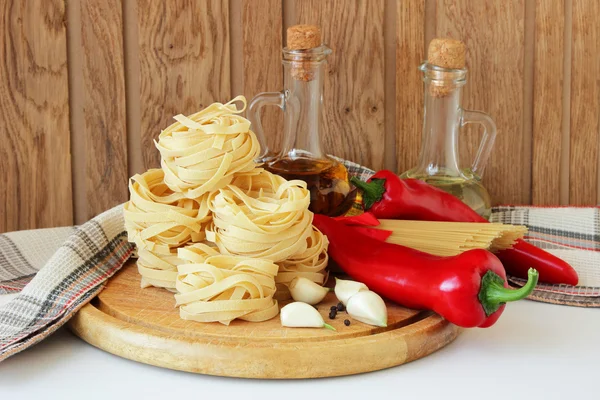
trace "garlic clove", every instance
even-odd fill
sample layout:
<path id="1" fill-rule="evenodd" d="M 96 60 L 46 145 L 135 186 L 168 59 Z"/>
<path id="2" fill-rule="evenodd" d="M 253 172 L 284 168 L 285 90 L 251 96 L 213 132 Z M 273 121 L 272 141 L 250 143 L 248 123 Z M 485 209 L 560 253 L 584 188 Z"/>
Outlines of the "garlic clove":
<path id="1" fill-rule="evenodd" d="M 336 278 L 336 282 L 334 291 L 336 296 L 340 302 L 346 306 L 350 298 L 357 293 L 364 291 L 369 291 L 368 287 L 364 283 L 348 280 L 344 280 Z"/>
<path id="2" fill-rule="evenodd" d="M 346 310 L 350 316 L 357 320 L 370 325 L 385 327 L 387 326 L 387 309 L 384 301 L 379 295 L 371 291 L 362 291 L 350 297 L 347 305 Z"/>
<path id="3" fill-rule="evenodd" d="M 330 325 L 325 323 L 319 312 L 312 306 L 306 303 L 300 302 L 295 302 L 285 305 L 280 311 L 280 318 L 282 326 L 289 327 L 295 327 L 320 328 L 324 327 L 331 330 L 336 330 Z"/>
<path id="4" fill-rule="evenodd" d="M 329 291 L 329 289 L 318 284 L 304 277 L 295 277 L 289 285 L 289 290 L 293 299 L 296 301 L 314 305 L 322 301 Z"/>

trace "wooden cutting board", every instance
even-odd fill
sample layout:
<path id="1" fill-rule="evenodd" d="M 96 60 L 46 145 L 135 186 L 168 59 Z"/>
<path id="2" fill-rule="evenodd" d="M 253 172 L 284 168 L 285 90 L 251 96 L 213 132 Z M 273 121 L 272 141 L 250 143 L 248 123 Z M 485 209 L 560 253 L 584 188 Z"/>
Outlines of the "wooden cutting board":
<path id="1" fill-rule="evenodd" d="M 325 320 L 336 328 L 336 332 L 324 329 L 282 327 L 278 317 L 260 324 L 234 320 L 229 327 L 218 323 L 202 323 L 180 320 L 172 292 L 156 288 L 141 289 L 139 276 L 134 262 L 129 262 L 118 274 L 109 281 L 105 289 L 89 304 L 83 307 L 69 322 L 70 329 L 83 340 L 103 350 L 128 359 L 161 367 L 212 375 L 236 377 L 273 379 L 329 377 L 373 371 L 395 366 L 426 356 L 451 342 L 461 330 L 432 312 L 414 311 L 388 303 L 388 328 L 372 327 L 354 320 L 341 311 L 334 321 L 328 319 L 329 307 L 338 303 L 332 292 L 318 307 Z M 352 320 L 350 327 L 343 324 L 344 319 Z"/>

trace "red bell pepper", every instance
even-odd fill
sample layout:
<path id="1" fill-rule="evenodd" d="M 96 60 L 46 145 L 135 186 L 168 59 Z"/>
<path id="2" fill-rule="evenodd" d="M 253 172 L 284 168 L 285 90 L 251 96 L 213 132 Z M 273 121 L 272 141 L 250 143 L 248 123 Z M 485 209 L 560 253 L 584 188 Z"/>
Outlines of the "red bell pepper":
<path id="1" fill-rule="evenodd" d="M 364 208 L 380 219 L 395 219 L 462 222 L 489 222 L 456 197 L 442 190 L 416 179 L 401 179 L 391 171 L 383 170 L 378 172 L 365 182 L 354 177 L 350 180 L 355 186 L 363 191 L 363 202 Z M 540 281 L 545 283 L 577 285 L 578 281 L 578 276 L 575 270 L 565 261 L 523 240 L 519 239 L 511 249 L 506 249 L 497 253 L 498 258 L 502 261 L 507 272 L 516 277 L 527 278 L 529 268 L 534 268 L 539 271 Z"/>
<path id="2" fill-rule="evenodd" d="M 399 304 L 410 308 L 433 310 L 452 323 L 462 327 L 488 327 L 494 324 L 503 312 L 506 302 L 522 299 L 532 292 L 537 282 L 537 271 L 530 269 L 528 282 L 520 289 L 509 289 L 504 269 L 498 258 L 488 251 L 480 249 L 470 250 L 454 257 L 439 257 L 402 246 L 383 242 L 363 234 L 352 227 L 326 216 L 315 214 L 313 223 L 329 240 L 329 256 L 348 274 L 354 279 L 364 283 L 373 291 Z"/>

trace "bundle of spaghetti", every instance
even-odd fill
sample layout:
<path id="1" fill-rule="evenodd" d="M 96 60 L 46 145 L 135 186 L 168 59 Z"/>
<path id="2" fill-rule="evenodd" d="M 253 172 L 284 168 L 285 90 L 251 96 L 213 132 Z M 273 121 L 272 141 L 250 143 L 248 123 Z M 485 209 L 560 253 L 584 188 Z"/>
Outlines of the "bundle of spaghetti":
<path id="1" fill-rule="evenodd" d="M 471 249 L 483 248 L 495 252 L 512 247 L 516 240 L 522 238 L 528 230 L 525 226 L 521 226 L 496 223 L 444 222 L 420 221 L 390 220 L 382 219 L 376 228 L 391 231 L 392 235 L 388 238 L 387 242 L 403 245 L 432 254 L 444 256 L 456 255 Z"/>
<path id="2" fill-rule="evenodd" d="M 327 251 L 329 243 L 327 237 L 320 232 L 317 228 L 313 227 L 311 235 L 307 239 L 307 246 L 306 250 L 287 259 L 277 263 L 279 266 L 279 272 L 276 278 L 277 288 L 277 299 L 282 300 L 290 298 L 289 290 L 287 287 L 292 280 L 297 277 L 303 277 L 322 285 L 326 283 L 328 276 L 326 269 L 329 259 Z"/>
<path id="3" fill-rule="evenodd" d="M 312 214 L 308 209 L 310 194 L 304 181 L 295 180 L 287 181 L 283 178 L 261 169 L 257 169 L 252 173 L 236 176 L 231 184 L 213 194 L 208 204 L 213 214 L 213 222 L 207 227 L 206 234 L 207 240 L 215 243 L 222 254 L 266 259 L 277 263 L 304 253 L 308 247 L 308 238 L 312 233 Z"/>
<path id="4" fill-rule="evenodd" d="M 175 192 L 183 193 L 187 198 L 198 198 L 204 194 L 224 187 L 231 182 L 235 174 L 252 171 L 255 166 L 254 160 L 261 150 L 256 137 L 250 129 L 250 122 L 238 114 L 245 110 L 247 100 L 242 96 L 238 96 L 226 104 L 214 103 L 205 109 L 188 117 L 179 114 L 173 118 L 178 121 L 160 133 L 159 139 L 155 144 L 161 155 L 161 166 L 165 173 L 165 183 Z M 240 110 L 234 104 L 239 101 L 244 104 Z"/>
<path id="5" fill-rule="evenodd" d="M 272 298 L 276 289 L 275 282 L 278 266 L 270 261 L 262 259 L 253 259 L 237 256 L 222 255 L 215 249 L 203 243 L 198 243 L 179 249 L 178 257 L 187 263 L 178 266 L 176 303 L 180 308 L 180 315 L 181 319 L 203 322 L 213 322 L 217 321 L 226 325 L 235 319 L 257 322 L 269 320 L 279 313 L 278 302 Z"/>
<path id="6" fill-rule="evenodd" d="M 176 268 L 177 264 L 175 248 L 179 247 L 191 241 L 199 241 L 204 239 L 204 226 L 210 221 L 211 216 L 208 204 L 208 194 L 198 199 L 185 198 L 181 193 L 172 192 L 164 182 L 164 172 L 160 169 L 152 169 L 141 175 L 135 175 L 129 182 L 130 199 L 124 206 L 125 227 L 128 233 L 128 240 L 136 244 L 138 251 L 138 269 L 142 277 L 142 287 L 149 286 L 157 286 L 171 288 L 175 287 Z"/>

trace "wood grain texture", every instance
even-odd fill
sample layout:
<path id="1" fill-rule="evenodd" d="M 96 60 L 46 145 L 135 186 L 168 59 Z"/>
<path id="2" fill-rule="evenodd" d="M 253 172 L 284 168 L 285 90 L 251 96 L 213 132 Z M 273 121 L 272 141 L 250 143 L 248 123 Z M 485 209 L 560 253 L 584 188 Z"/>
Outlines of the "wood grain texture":
<path id="1" fill-rule="evenodd" d="M 326 134 L 323 140 L 327 151 L 344 158 L 349 159 L 374 169 L 381 169 L 384 164 L 384 145 L 385 141 L 384 112 L 384 0 L 359 0 L 350 2 L 343 0 L 336 0 L 324 2 L 316 0 L 295 1 L 296 24 L 315 24 L 321 27 L 324 42 L 334 51 L 328 61 L 328 75 L 325 79 L 324 100 L 325 111 L 324 124 Z"/>
<path id="2" fill-rule="evenodd" d="M 283 71 L 281 62 L 282 38 L 282 4 L 280 0 L 265 0 L 258 2 L 250 0 L 242 0 L 242 49 L 243 93 L 249 101 L 258 93 L 270 91 L 281 91 L 283 87 Z M 282 142 L 283 120 L 283 114 L 278 107 L 265 107 L 262 111 L 262 126 L 270 149 L 279 150 Z"/>
<path id="3" fill-rule="evenodd" d="M 161 131 L 173 123 L 173 115 L 180 114 L 188 115 L 200 110 L 216 101 L 225 102 L 230 99 L 229 15 L 227 0 L 190 0 L 164 1 L 138 0 L 137 5 L 139 31 L 141 140 L 145 168 L 159 167 L 159 154 L 153 143 Z"/>
<path id="4" fill-rule="evenodd" d="M 488 1 L 473 2 L 466 0 L 448 1 L 438 0 L 436 14 L 436 36 L 447 36 L 463 40 L 467 47 L 468 82 L 463 93 L 463 108 L 481 110 L 491 115 L 498 128 L 496 143 L 487 167 L 484 184 L 494 199 L 494 203 L 523 204 L 528 203 L 530 195 L 529 178 L 531 168 L 529 156 L 524 150 L 529 132 L 523 132 L 524 52 L 524 0 L 513 0 L 500 2 Z M 470 165 L 480 140 L 478 127 L 464 129 L 462 140 L 466 146 L 461 148 L 463 165 Z"/>
<path id="5" fill-rule="evenodd" d="M 81 3 L 81 37 L 83 49 L 84 125 L 86 160 L 86 190 L 87 210 L 84 221 L 128 199 L 127 181 L 127 141 L 123 38 L 122 5 L 120 0 L 87 0 Z"/>
<path id="6" fill-rule="evenodd" d="M 141 136 L 140 73 L 139 38 L 137 2 L 128 0 L 123 3 L 122 15 L 124 28 L 123 35 L 124 58 L 125 70 L 126 102 L 127 114 L 127 149 L 128 177 L 145 172 L 142 149 Z"/>
<path id="7" fill-rule="evenodd" d="M 345 326 L 341 317 L 329 322 L 338 330 L 334 332 L 321 328 L 283 328 L 278 317 L 259 323 L 254 323 L 235 320 L 228 326 L 215 323 L 200 323 L 180 319 L 172 293 L 160 288 L 140 289 L 140 278 L 134 263 L 130 262 L 111 280 L 97 298 L 97 303 L 84 306 L 69 323 L 72 330 L 85 341 L 108 352 L 137 361 L 167 368 L 212 375 L 267 379 L 308 378 L 356 374 L 395 366 L 426 356 L 453 341 L 461 330 L 432 312 L 409 310 L 388 302 L 388 328 L 373 327 L 354 320 L 350 326 Z M 326 319 L 330 306 L 338 302 L 332 292 L 317 308 Z"/>
<path id="8" fill-rule="evenodd" d="M 598 144 L 600 133 L 599 129 L 600 101 L 600 57 L 598 53 L 600 40 L 600 3 L 592 0 L 573 1 L 572 10 L 571 96 L 570 145 L 570 165 L 569 198 L 571 204 L 582 205 L 597 205 L 598 166 L 599 148 Z"/>
<path id="9" fill-rule="evenodd" d="M 396 133 L 397 172 L 401 173 L 417 165 L 421 144 L 423 117 L 423 102 L 424 104 L 422 73 L 417 69 L 426 57 L 424 41 L 425 29 L 425 3 L 421 0 L 397 1 L 397 37 L 396 60 Z"/>
<path id="10" fill-rule="evenodd" d="M 65 16 L 65 7 L 62 1 L 7 1 L 2 2 L 0 25 L 2 33 L 2 49 L 0 56 L 0 182 L 0 232 L 23 229 L 68 225 L 72 223 L 72 200 L 67 59 Z"/>
<path id="11" fill-rule="evenodd" d="M 537 0 L 535 6 L 535 41 L 533 91 L 533 125 L 532 134 L 533 138 L 532 165 L 532 203 L 542 205 L 558 205 L 560 201 L 560 160 L 561 154 L 562 116 L 564 38 L 564 1 L 553 1 Z"/>
<path id="12" fill-rule="evenodd" d="M 3 45 L 0 60 L 0 127 L 3 140 L 0 144 L 0 231 L 70 224 L 73 220 L 73 205 L 78 223 L 126 198 L 126 188 L 121 184 L 129 175 L 160 164 L 152 141 L 177 113 L 191 114 L 215 101 L 225 101 L 242 92 L 250 100 L 257 92 L 282 90 L 281 53 L 283 29 L 294 23 L 317 23 L 323 28 L 324 38 L 333 49 L 325 84 L 325 143 L 329 151 L 376 169 L 385 166 L 403 171 L 415 165 L 420 151 L 423 101 L 421 75 L 416 68 L 424 58 L 425 41 L 437 36 L 451 36 L 464 40 L 468 48 L 468 79 L 462 106 L 487 111 L 498 123 L 498 139 L 483 181 L 497 203 L 574 204 L 597 204 L 599 200 L 600 76 L 598 1 L 547 0 L 474 1 L 462 0 L 335 0 L 324 2 L 316 0 L 187 0 L 165 1 L 141 0 L 78 1 L 4 0 L 2 15 Z M 277 148 L 281 136 L 282 112 L 269 106 L 262 119 L 270 144 Z M 481 138 L 478 128 L 470 125 L 461 138 L 461 162 L 469 165 Z M 65 26 L 65 4 L 69 6 L 68 30 Z"/>

